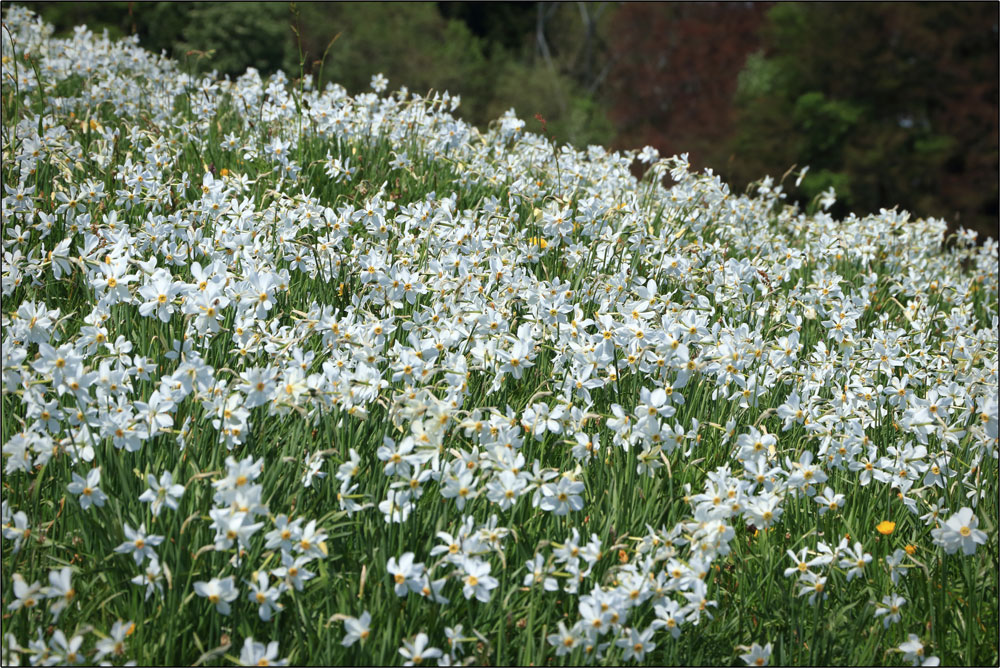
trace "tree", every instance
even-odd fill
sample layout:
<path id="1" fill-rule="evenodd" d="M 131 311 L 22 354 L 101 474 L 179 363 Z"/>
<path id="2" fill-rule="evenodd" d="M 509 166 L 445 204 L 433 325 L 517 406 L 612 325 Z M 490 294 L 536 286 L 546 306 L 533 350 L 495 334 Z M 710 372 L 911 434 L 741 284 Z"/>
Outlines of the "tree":
<path id="1" fill-rule="evenodd" d="M 727 157 L 725 144 L 733 129 L 732 98 L 737 86 L 737 77 L 748 55 L 759 47 L 757 30 L 770 3 L 701 2 L 697 3 L 627 3 L 616 12 L 609 35 L 609 49 L 612 62 L 606 95 L 610 102 L 610 116 L 618 128 L 617 146 L 624 148 L 652 145 L 667 155 L 689 151 L 693 166 L 723 169 Z"/>
<path id="2" fill-rule="evenodd" d="M 862 213 L 899 205 L 919 215 L 940 217 L 996 236 L 998 188 L 998 5 L 990 3 L 860 3 L 846 8 L 830 3 L 792 3 L 776 5 L 768 12 L 761 50 L 749 59 L 741 75 L 736 101 L 738 132 L 731 145 L 733 154 L 739 156 L 728 175 L 740 185 L 766 174 L 778 175 L 795 163 L 813 168 L 802 184 L 801 197 L 804 202 L 833 184 L 846 208 Z"/>

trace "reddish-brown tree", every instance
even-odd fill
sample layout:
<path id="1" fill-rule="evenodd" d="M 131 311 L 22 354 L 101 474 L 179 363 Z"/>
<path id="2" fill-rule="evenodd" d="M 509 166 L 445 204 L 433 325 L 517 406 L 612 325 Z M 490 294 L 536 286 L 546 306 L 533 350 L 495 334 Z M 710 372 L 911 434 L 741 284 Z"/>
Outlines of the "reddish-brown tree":
<path id="1" fill-rule="evenodd" d="M 748 55 L 760 46 L 758 30 L 771 3 L 686 2 L 682 3 L 627 3 L 615 13 L 608 47 L 613 63 L 606 90 L 611 107 L 610 116 L 620 131 L 615 144 L 621 149 L 652 145 L 665 154 L 689 152 L 693 166 L 720 169 L 727 158 L 726 145 L 733 123 L 732 100 L 740 72 Z"/>

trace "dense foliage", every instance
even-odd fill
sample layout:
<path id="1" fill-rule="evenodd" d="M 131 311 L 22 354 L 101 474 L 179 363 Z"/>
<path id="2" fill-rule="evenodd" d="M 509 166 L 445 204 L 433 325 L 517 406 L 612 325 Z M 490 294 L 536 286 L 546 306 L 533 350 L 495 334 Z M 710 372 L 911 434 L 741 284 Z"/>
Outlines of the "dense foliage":
<path id="1" fill-rule="evenodd" d="M 771 8 L 764 31 L 764 49 L 749 60 L 735 104 L 739 116 L 733 152 L 742 157 L 728 174 L 742 182 L 758 178 L 761 169 L 773 170 L 780 165 L 810 165 L 813 169 L 801 185 L 806 200 L 834 185 L 846 209 L 872 211 L 891 203 L 996 236 L 1000 193 L 998 104 L 1000 36 L 1000 6 L 989 3 L 863 3 L 846 11 L 832 3 L 782 3 Z"/>
<path id="2" fill-rule="evenodd" d="M 823 190 L 812 212 L 790 201 L 771 177 L 737 195 L 712 171 L 692 171 L 685 156 L 562 145 L 530 131 L 512 110 L 480 130 L 456 117 L 458 96 L 390 91 L 383 75 L 352 96 L 339 84 L 249 70 L 230 79 L 189 72 L 176 61 L 80 28 L 63 40 L 31 12 L 14 6 L 4 12 L 2 75 L 2 542 L 3 662 L 8 663 L 267 664 L 727 664 L 996 664 L 998 583 L 998 243 L 893 209 L 834 218 L 835 192 Z"/>

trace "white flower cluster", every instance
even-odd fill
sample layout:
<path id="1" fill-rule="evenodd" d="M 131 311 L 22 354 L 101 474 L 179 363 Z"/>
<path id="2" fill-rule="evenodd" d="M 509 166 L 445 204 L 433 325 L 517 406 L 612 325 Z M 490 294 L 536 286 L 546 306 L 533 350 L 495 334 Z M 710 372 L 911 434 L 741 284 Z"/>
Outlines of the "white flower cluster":
<path id="1" fill-rule="evenodd" d="M 787 204 L 782 186 L 767 178 L 752 194 L 736 195 L 712 172 L 692 173 L 685 156 L 556 147 L 509 113 L 483 133 L 452 116 L 457 97 L 387 93 L 383 76 L 353 98 L 341 86 L 297 90 L 280 72 L 265 82 L 254 69 L 235 80 L 184 75 L 175 63 L 82 29 L 61 40 L 25 9 L 6 11 L 2 78 L 29 106 L 3 130 L 3 323 L 4 477 L 22 491 L 57 474 L 91 521 L 126 538 L 116 550 L 146 569 L 132 580 L 148 597 L 182 585 L 161 553 L 185 528 L 151 536 L 139 517 L 158 520 L 164 507 L 215 534 L 180 558 L 186 568 L 204 552 L 233 553 L 220 576 L 188 585 L 226 616 L 239 597 L 237 574 L 250 556 L 249 601 L 265 623 L 284 609 L 283 596 L 316 576 L 306 566 L 329 555 L 324 510 L 307 520 L 270 496 L 261 472 L 286 465 L 270 425 L 297 425 L 330 446 L 293 456 L 298 503 L 326 491 L 326 458 L 338 462 L 333 493 L 344 517 L 373 514 L 387 532 L 427 515 L 446 518 L 429 568 L 417 561 L 418 542 L 380 565 L 396 592 L 446 604 L 445 585 L 460 581 L 463 598 L 489 604 L 510 569 L 503 544 L 526 507 L 567 528 L 548 558 L 541 544 L 516 578 L 525 587 L 575 596 L 578 618 L 546 638 L 562 655 L 581 647 L 588 662 L 608 655 L 641 662 L 662 637 L 712 618 L 711 567 L 730 553 L 737 531 L 772 531 L 790 509 L 833 523 L 873 484 L 891 492 L 891 512 L 911 514 L 945 552 L 972 555 L 989 537 L 977 527 L 976 507 L 998 488 L 983 472 L 997 456 L 997 243 L 964 231 L 946 240 L 946 223 L 893 210 L 833 220 L 828 193 L 815 214 Z M 665 480 L 709 460 L 698 494 L 687 483 L 675 524 L 621 541 L 623 563 L 607 569 L 606 526 L 594 513 L 597 476 L 617 475 L 618 491 Z M 863 579 L 873 554 L 848 540 L 791 554 L 797 595 L 823 601 L 832 571 Z M 4 484 L 3 538 L 23 552 L 39 507 Z M 54 618 L 73 601 L 65 568 L 46 589 L 14 574 L 15 611 L 51 599 Z M 141 497 L 112 500 L 109 473 L 149 461 Z M 460 659 L 433 647 L 422 632 L 399 651 L 408 661 Z M 58 631 L 37 653 L 66 658 L 81 645 Z M 368 637 L 372 616 L 344 617 L 348 645 Z M 447 172 L 445 189 L 411 197 L 398 183 L 431 180 Z M 277 660 L 277 647 L 246 640 L 242 661 Z M 365 160 L 381 146 L 393 153 L 383 180 Z M 876 612 L 888 626 L 903 604 L 891 591 Z M 93 657 L 124 653 L 125 624 Z M 645 629 L 629 625 L 648 600 L 655 618 Z M 629 170 L 636 158 L 650 166 L 640 181 Z M 771 644 L 743 656 L 766 662 Z M 28 53 L 38 70 L 14 67 Z M 581 545 L 586 514 L 594 533 Z M 221 137 L 220 117 L 237 126 Z"/>

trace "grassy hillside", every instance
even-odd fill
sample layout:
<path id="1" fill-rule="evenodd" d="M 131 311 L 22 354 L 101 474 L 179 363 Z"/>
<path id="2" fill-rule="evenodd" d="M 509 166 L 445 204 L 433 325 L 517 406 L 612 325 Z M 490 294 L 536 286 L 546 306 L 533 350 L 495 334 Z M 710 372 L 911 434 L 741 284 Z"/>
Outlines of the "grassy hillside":
<path id="1" fill-rule="evenodd" d="M 766 178 L 744 194 L 734 193 L 712 173 L 692 173 L 684 157 L 556 145 L 509 112 L 481 132 L 452 116 L 460 100 L 444 93 L 422 96 L 375 77 L 363 95 L 249 72 L 231 81 L 189 76 L 175 62 L 82 30 L 58 40 L 29 12 L 13 7 L 4 13 L 3 60 L 3 641 L 4 663 L 271 664 L 730 664 L 997 663 L 997 243 L 895 210 L 837 220 L 826 214 L 837 194 L 824 191 L 813 215 L 785 203 L 784 184 Z M 648 168 L 639 180 L 629 171 L 636 159 Z"/>

